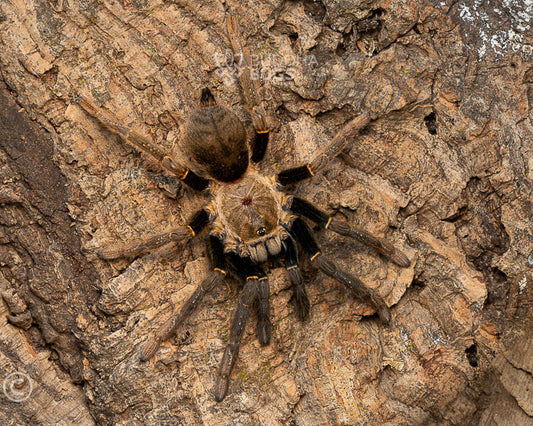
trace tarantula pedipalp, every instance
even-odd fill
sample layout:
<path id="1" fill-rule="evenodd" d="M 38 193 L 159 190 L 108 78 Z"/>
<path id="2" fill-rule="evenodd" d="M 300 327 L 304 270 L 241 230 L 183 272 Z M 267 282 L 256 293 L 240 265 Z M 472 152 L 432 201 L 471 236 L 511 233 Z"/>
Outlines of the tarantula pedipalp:
<path id="1" fill-rule="evenodd" d="M 299 268 L 297 241 L 315 265 L 323 272 L 341 282 L 358 297 L 375 306 L 382 321 L 388 323 L 391 317 L 390 310 L 378 293 L 322 255 L 311 230 L 301 216 L 342 235 L 354 238 L 383 254 L 402 267 L 408 267 L 410 263 L 406 256 L 385 239 L 376 237 L 343 221 L 339 221 L 300 198 L 283 194 L 283 185 L 311 177 L 342 151 L 348 142 L 371 121 L 365 112 L 347 123 L 324 149 L 310 163 L 284 171 L 272 177 L 262 176 L 253 164 L 262 161 L 267 147 L 269 131 L 266 115 L 258 100 L 259 87 L 251 77 L 249 53 L 241 44 L 237 24 L 230 15 L 227 19 L 228 33 L 234 54 L 241 57 L 239 79 L 252 119 L 255 134 L 249 143 L 244 125 L 230 109 L 217 104 L 209 88 L 202 91 L 200 107 L 191 114 L 186 127 L 183 149 L 192 162 L 191 166 L 201 170 L 201 176 L 182 163 L 176 154 L 167 155 L 148 138 L 121 125 L 112 115 L 97 108 L 86 98 L 78 96 L 74 99 L 83 109 L 129 143 L 154 156 L 168 170 L 193 189 L 210 191 L 210 202 L 193 216 L 188 224 L 140 242 L 135 242 L 122 247 L 112 247 L 99 250 L 98 255 L 104 259 L 135 256 L 174 241 L 182 244 L 197 235 L 210 224 L 208 247 L 213 270 L 191 296 L 144 345 L 140 353 L 140 359 L 145 362 L 156 353 L 162 341 L 168 339 L 211 289 L 223 281 L 229 267 L 244 283 L 235 312 L 229 338 L 221 363 L 215 388 L 215 400 L 220 401 L 226 396 L 231 373 L 238 354 L 240 342 L 250 309 L 255 305 L 257 312 L 257 334 L 261 345 L 269 344 L 271 336 L 269 282 L 262 266 L 271 258 L 282 257 L 291 283 L 298 317 L 303 321 L 309 314 L 309 301 Z"/>

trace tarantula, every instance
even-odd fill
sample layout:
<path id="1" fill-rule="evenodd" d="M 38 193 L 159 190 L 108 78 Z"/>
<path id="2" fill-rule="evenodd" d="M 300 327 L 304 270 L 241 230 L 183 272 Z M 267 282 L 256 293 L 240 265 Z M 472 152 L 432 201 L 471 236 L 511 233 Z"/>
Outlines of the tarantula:
<path id="1" fill-rule="evenodd" d="M 371 119 L 365 112 L 347 123 L 324 149 L 310 163 L 283 171 L 272 178 L 260 174 L 254 165 L 263 159 L 269 139 L 269 127 L 265 111 L 258 101 L 259 86 L 251 76 L 250 52 L 240 42 L 238 25 L 232 16 L 227 17 L 227 30 L 234 55 L 240 57 L 240 84 L 251 116 L 254 134 L 249 141 L 244 125 L 233 111 L 217 103 L 208 87 L 202 90 L 199 108 L 192 112 L 187 122 L 182 152 L 166 155 L 152 140 L 121 125 L 111 114 L 100 110 L 84 97 L 78 96 L 74 99 L 83 109 L 107 128 L 121 136 L 125 141 L 155 157 L 163 167 L 173 173 L 184 183 L 195 190 L 209 190 L 211 202 L 195 214 L 187 224 L 160 235 L 124 246 L 100 249 L 97 254 L 104 259 L 133 257 L 171 242 L 185 243 L 211 224 L 208 240 L 212 271 L 180 309 L 175 311 L 165 324 L 145 343 L 140 352 L 140 361 L 146 361 L 154 355 L 162 342 L 170 337 L 178 327 L 196 308 L 204 296 L 223 280 L 229 269 L 244 282 L 234 316 L 229 339 L 222 359 L 214 392 L 216 401 L 222 401 L 227 393 L 230 376 L 238 354 L 240 342 L 250 310 L 255 305 L 257 312 L 257 336 L 262 345 L 269 344 L 271 336 L 269 293 L 269 282 L 262 265 L 271 258 L 282 257 L 291 283 L 297 315 L 303 321 L 309 314 L 309 301 L 299 268 L 297 241 L 310 259 L 321 271 L 343 283 L 355 296 L 375 306 L 381 321 L 388 323 L 391 317 L 390 310 L 378 293 L 322 255 L 311 229 L 301 217 L 305 217 L 327 229 L 355 239 L 373 248 L 402 267 L 408 267 L 411 261 L 389 242 L 332 217 L 301 198 L 284 194 L 281 189 L 284 185 L 312 177 L 343 149 Z M 188 165 L 182 164 L 180 158 L 189 158 Z M 202 176 L 193 172 L 189 166 L 201 171 Z"/>

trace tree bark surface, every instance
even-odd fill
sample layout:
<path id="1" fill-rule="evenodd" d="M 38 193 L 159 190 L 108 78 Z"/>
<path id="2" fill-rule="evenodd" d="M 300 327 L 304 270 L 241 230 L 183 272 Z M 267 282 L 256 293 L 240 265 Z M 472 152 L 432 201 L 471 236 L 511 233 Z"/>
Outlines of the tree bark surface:
<path id="1" fill-rule="evenodd" d="M 533 43 L 528 16 L 533 12 L 528 1 L 468 5 L 449 1 L 308 1 L 9 0 L 0 3 L 0 221 L 0 340 L 1 424 L 129 424 L 464 425 L 533 425 L 533 106 Z M 352 297 L 341 284 L 316 271 L 310 262 L 302 258 L 302 269 L 311 304 L 309 320 L 297 321 L 288 278 L 280 267 L 270 270 L 272 342 L 263 348 L 256 339 L 254 314 L 249 319 L 226 399 L 216 404 L 213 389 L 240 288 L 232 278 L 209 294 L 195 312 L 146 364 L 140 361 L 138 353 L 146 339 L 180 307 L 209 271 L 204 237 L 183 245 L 167 246 L 131 260 L 100 261 L 95 250 L 138 240 L 183 225 L 208 198 L 184 187 L 149 156 L 135 151 L 70 101 L 79 93 L 132 128 L 149 136 L 168 153 L 181 141 L 188 114 L 198 105 L 201 88 L 210 87 L 219 103 L 232 107 L 251 129 L 241 90 L 235 79 L 224 21 L 227 13 L 236 15 L 254 60 L 252 76 L 259 78 L 272 127 L 268 151 L 259 168 L 266 176 L 310 161 L 350 119 L 367 112 L 373 120 L 327 167 L 308 181 L 287 188 L 287 192 L 310 201 L 339 218 L 395 243 L 413 262 L 402 269 L 357 243 L 323 229 L 316 232 L 324 254 L 380 293 L 392 308 L 391 325 L 381 324 L 370 307 Z M 10 387 L 9 374 L 22 372 L 30 379 Z M 12 398 L 29 391 L 28 398 L 18 402 Z"/>

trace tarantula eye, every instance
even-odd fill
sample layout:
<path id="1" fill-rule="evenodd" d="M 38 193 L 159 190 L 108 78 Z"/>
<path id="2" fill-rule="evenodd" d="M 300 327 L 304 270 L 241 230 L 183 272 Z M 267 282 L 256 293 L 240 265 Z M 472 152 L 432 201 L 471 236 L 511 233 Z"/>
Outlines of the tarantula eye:
<path id="1" fill-rule="evenodd" d="M 264 236 L 266 232 L 266 231 L 265 227 L 261 227 L 256 230 L 258 231 L 256 231 L 259 236 Z"/>

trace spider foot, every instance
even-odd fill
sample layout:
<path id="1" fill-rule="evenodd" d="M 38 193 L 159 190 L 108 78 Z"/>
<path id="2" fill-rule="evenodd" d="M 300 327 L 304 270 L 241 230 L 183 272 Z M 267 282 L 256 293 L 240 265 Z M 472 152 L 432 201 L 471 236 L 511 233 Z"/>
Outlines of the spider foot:
<path id="1" fill-rule="evenodd" d="M 84 96 L 78 93 L 76 93 L 72 95 L 71 99 L 71 103 L 74 104 L 78 105 L 83 109 L 89 113 L 90 115 L 98 117 L 99 115 L 97 108 Z"/>
<path id="2" fill-rule="evenodd" d="M 257 326 L 257 333 L 260 344 L 264 346 L 269 344 L 270 343 L 271 333 L 271 324 L 270 320 L 261 320 L 263 321 L 258 321 Z"/>
<path id="3" fill-rule="evenodd" d="M 159 348 L 161 342 L 157 339 L 153 337 L 150 337 L 146 342 L 140 352 L 140 361 L 145 362 L 152 358 L 155 354 Z"/>
<path id="4" fill-rule="evenodd" d="M 215 395 L 215 398 L 216 402 L 220 402 L 224 399 L 226 395 L 228 390 L 229 382 L 228 378 L 226 378 L 219 376 L 216 383 L 214 391 Z"/>
<path id="5" fill-rule="evenodd" d="M 352 228 L 349 233 L 345 233 L 342 235 L 347 235 L 352 237 L 375 249 L 377 251 L 388 258 L 393 262 L 398 265 L 405 268 L 409 267 L 411 263 L 405 254 L 394 246 L 391 242 L 383 238 L 375 237 L 361 230 L 354 228 Z M 339 223 L 331 223 L 337 227 L 338 227 Z M 332 229 L 337 232 L 337 228 Z"/>
<path id="6" fill-rule="evenodd" d="M 118 246 L 102 248 L 96 252 L 99 258 L 103 260 L 115 260 L 121 258 L 132 258 L 137 256 L 141 254 L 149 249 L 149 247 L 145 247 L 145 245 L 141 243 L 133 243 L 128 246 Z"/>
<path id="7" fill-rule="evenodd" d="M 398 265 L 405 268 L 409 267 L 411 264 L 410 260 L 407 257 L 404 253 L 399 250 L 395 248 L 394 249 L 391 255 L 389 256 L 392 261 Z"/>
<path id="8" fill-rule="evenodd" d="M 294 298 L 298 319 L 303 322 L 308 319 L 310 307 L 310 303 L 304 287 L 302 287 L 294 292 Z"/>
<path id="9" fill-rule="evenodd" d="M 372 291 L 368 291 L 370 292 L 370 298 L 369 302 L 374 306 L 381 321 L 383 323 L 387 325 L 389 324 L 392 318 L 390 308 L 386 304 L 383 299 Z"/>
<path id="10" fill-rule="evenodd" d="M 390 322 L 392 318 L 390 309 L 385 305 L 381 308 L 378 308 L 378 315 L 381 321 L 386 325 L 390 324 Z"/>
<path id="11" fill-rule="evenodd" d="M 225 397 L 227 393 L 229 385 L 229 377 L 234 366 L 239 350 L 239 345 L 230 343 L 226 348 L 220 366 L 219 373 L 214 390 L 216 402 L 221 402 Z"/>
<path id="12" fill-rule="evenodd" d="M 100 259 L 105 260 L 113 260 L 122 257 L 122 251 L 121 249 L 113 248 L 105 248 L 97 251 L 97 254 Z"/>

